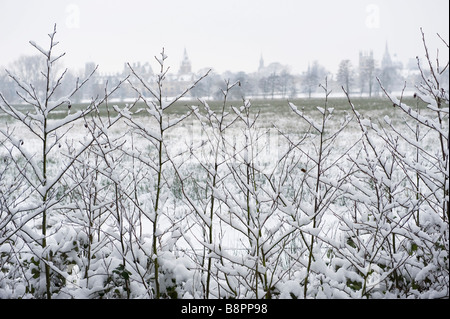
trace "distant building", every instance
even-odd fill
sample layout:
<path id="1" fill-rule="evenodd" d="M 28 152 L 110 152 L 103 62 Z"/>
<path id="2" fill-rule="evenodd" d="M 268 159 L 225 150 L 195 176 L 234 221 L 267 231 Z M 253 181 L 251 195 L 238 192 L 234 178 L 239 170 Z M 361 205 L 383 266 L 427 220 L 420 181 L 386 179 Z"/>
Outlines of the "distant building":
<path id="1" fill-rule="evenodd" d="M 167 81 L 164 87 L 164 94 L 169 97 L 176 96 L 180 94 L 190 86 L 193 82 L 195 77 L 192 71 L 192 67 L 191 62 L 188 56 L 186 48 L 184 50 L 183 58 L 180 64 L 180 68 L 179 69 L 178 74 L 167 74 Z"/>
<path id="2" fill-rule="evenodd" d="M 143 65 L 141 62 L 132 62 L 134 63 L 130 63 L 130 64 L 134 71 L 146 80 L 149 80 L 154 74 L 151 66 L 149 62 L 145 62 Z M 123 74 L 127 74 L 129 69 L 127 63 L 124 63 L 124 69 Z"/>
<path id="3" fill-rule="evenodd" d="M 386 68 L 389 68 L 393 66 L 392 60 L 390 55 L 388 47 L 388 43 L 386 41 L 385 50 L 382 60 L 381 65 L 382 70 L 383 69 Z"/>
<path id="4" fill-rule="evenodd" d="M 192 74 L 192 69 L 191 62 L 187 54 L 186 47 L 184 50 L 183 60 L 182 60 L 178 74 L 181 75 Z"/>
<path id="5" fill-rule="evenodd" d="M 262 71 L 264 68 L 264 62 L 262 54 L 261 53 L 260 62 L 259 60 L 259 65 L 258 72 L 262 72 Z"/>
<path id="6" fill-rule="evenodd" d="M 381 68 L 379 77 L 384 88 L 389 92 L 391 92 L 396 89 L 400 89 L 403 82 L 400 72 L 403 68 L 402 62 L 396 61 L 392 59 L 389 51 L 387 42 L 386 41 L 385 51 L 381 63 Z"/>
<path id="7" fill-rule="evenodd" d="M 369 53 L 360 51 L 359 54 L 359 66 L 360 68 L 364 68 L 371 64 L 374 59 L 373 55 L 373 51 L 372 49 Z"/>

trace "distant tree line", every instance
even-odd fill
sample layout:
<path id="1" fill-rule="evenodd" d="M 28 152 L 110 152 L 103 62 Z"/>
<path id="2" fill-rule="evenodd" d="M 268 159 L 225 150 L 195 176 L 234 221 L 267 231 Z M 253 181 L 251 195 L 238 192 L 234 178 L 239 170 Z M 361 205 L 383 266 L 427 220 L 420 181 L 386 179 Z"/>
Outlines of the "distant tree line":
<path id="1" fill-rule="evenodd" d="M 405 66 L 392 60 L 387 49 L 380 64 L 374 59 L 373 53 L 367 54 L 360 53 L 359 64 L 355 66 L 350 59 L 345 59 L 340 62 L 337 73 L 333 74 L 317 61 L 310 63 L 305 71 L 299 74 L 293 74 L 288 66 L 274 62 L 265 67 L 262 61 L 259 70 L 253 73 L 239 72 L 225 72 L 220 74 L 212 70 L 207 78 L 199 84 L 190 92 L 189 96 L 195 98 L 199 97 L 214 100 L 221 99 L 222 92 L 226 87 L 225 80 L 239 83 L 239 87 L 230 94 L 229 98 L 234 99 L 248 98 L 265 99 L 304 97 L 311 97 L 320 92 L 319 84 L 322 79 L 327 78 L 330 88 L 338 93 L 343 86 L 352 95 L 367 96 L 371 97 L 381 95 L 379 87 L 376 83 L 378 78 L 383 82 L 388 92 L 401 91 L 405 83 L 410 87 L 414 86 L 420 79 L 420 75 L 417 70 L 417 65 L 411 62 Z M 87 83 L 83 92 L 78 92 L 71 98 L 75 102 L 86 101 L 104 94 L 105 85 L 111 87 L 117 85 L 124 76 L 128 68 L 124 66 L 124 70 L 115 74 L 106 74 L 96 71 L 91 81 Z M 36 56 L 21 56 L 6 68 L 27 83 L 38 83 L 43 80 L 38 70 L 42 69 L 42 60 Z M 0 89 L 11 102 L 20 102 L 15 90 L 14 83 L 4 70 L 0 75 Z M 172 95 L 178 95 L 177 87 L 183 87 L 200 74 L 204 74 L 205 68 L 182 78 L 168 74 L 168 85 L 176 85 Z M 133 99 L 137 93 L 127 85 L 117 90 L 112 97 L 120 100 Z M 84 77 L 97 67 L 94 63 L 86 63 L 85 69 L 77 72 L 67 71 L 66 78 L 76 79 Z M 155 76 L 149 64 L 142 65 L 138 63 L 133 65 L 139 68 L 141 74 L 148 80 L 152 80 Z M 62 83 L 60 90 L 55 93 L 62 96 L 68 92 Z M 444 86 L 448 86 L 448 69 L 444 78 Z"/>

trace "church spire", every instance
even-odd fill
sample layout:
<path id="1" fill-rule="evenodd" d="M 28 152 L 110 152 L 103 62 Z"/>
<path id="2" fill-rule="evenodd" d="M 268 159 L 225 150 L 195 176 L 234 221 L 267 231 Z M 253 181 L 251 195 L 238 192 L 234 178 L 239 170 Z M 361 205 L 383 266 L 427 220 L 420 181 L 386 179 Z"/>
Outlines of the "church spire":
<path id="1" fill-rule="evenodd" d="M 191 72 L 191 63 L 188 56 L 186 48 L 184 48 L 183 60 L 182 60 L 179 71 L 179 74 L 190 74 Z"/>
<path id="2" fill-rule="evenodd" d="M 184 49 L 184 54 L 183 59 L 184 61 L 188 61 L 189 59 L 187 53 L 186 46 Z"/>
<path id="3" fill-rule="evenodd" d="M 382 68 L 389 67 L 392 65 L 392 60 L 389 51 L 388 47 L 388 43 L 386 40 L 385 49 L 385 50 L 382 61 Z"/>

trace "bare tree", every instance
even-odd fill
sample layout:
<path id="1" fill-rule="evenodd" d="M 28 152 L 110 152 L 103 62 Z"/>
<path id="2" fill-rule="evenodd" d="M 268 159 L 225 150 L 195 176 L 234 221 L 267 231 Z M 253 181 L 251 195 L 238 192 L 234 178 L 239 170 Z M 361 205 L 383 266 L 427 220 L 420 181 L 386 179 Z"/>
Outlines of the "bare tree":
<path id="1" fill-rule="evenodd" d="M 375 75 L 375 61 L 373 57 L 373 52 L 371 52 L 369 56 L 364 56 L 360 52 L 359 75 L 359 82 L 361 93 L 362 95 L 367 85 L 368 92 L 370 98 L 372 96 L 373 86 L 376 80 Z"/>
<path id="2" fill-rule="evenodd" d="M 155 57 L 159 65 L 161 71 L 157 74 L 156 85 L 156 89 L 141 78 L 129 64 L 129 66 L 133 74 L 143 86 L 145 92 L 151 96 L 151 99 L 144 98 L 145 94 L 130 82 L 133 87 L 145 105 L 145 109 L 156 122 L 158 128 L 154 130 L 146 125 L 130 117 L 128 120 L 129 125 L 139 134 L 148 141 L 150 146 L 154 148 L 156 155 L 155 160 L 150 159 L 142 154 L 135 154 L 136 159 L 149 166 L 156 174 L 154 179 L 155 183 L 155 191 L 152 195 L 152 200 L 153 206 L 151 212 L 147 212 L 145 216 L 151 223 L 153 228 L 152 237 L 152 254 L 151 258 L 154 266 L 155 286 L 155 296 L 158 300 L 161 296 L 160 278 L 160 264 L 158 258 L 158 254 L 160 250 L 159 243 L 162 235 L 159 231 L 159 225 L 166 199 L 163 193 L 169 186 L 165 177 L 164 178 L 166 164 L 169 156 L 165 139 L 165 132 L 187 118 L 193 112 L 189 111 L 185 114 L 175 118 L 169 119 L 167 114 L 168 108 L 172 106 L 180 99 L 193 89 L 198 82 L 208 75 L 207 73 L 201 77 L 168 103 L 164 94 L 164 82 L 169 68 L 164 65 L 167 56 L 163 49 L 159 57 Z"/>
<path id="3" fill-rule="evenodd" d="M 337 76 L 337 80 L 345 87 L 346 91 L 346 92 L 350 92 L 351 87 L 354 81 L 354 73 L 352 65 L 350 60 L 342 60 L 339 65 L 338 73 Z"/>
<path id="4" fill-rule="evenodd" d="M 53 226 L 57 219 L 58 206 L 64 197 L 71 192 L 73 188 L 61 189 L 60 184 L 64 176 L 80 155 L 89 147 L 90 143 L 82 144 L 71 157 L 70 157 L 57 168 L 52 166 L 53 158 L 60 147 L 62 141 L 68 135 L 73 123 L 82 118 L 97 108 L 106 99 L 94 100 L 82 110 L 71 113 L 71 103 L 70 99 L 89 79 L 93 72 L 81 83 L 77 80 L 73 89 L 65 97 L 55 98 L 56 93 L 62 82 L 67 70 L 55 76 L 54 65 L 65 53 L 54 55 L 54 49 L 58 43 L 55 39 L 56 29 L 55 24 L 53 32 L 49 34 L 50 42 L 48 50 L 44 49 L 34 42 L 29 43 L 43 55 L 44 63 L 38 64 L 45 67 L 40 71 L 40 79 L 35 83 L 28 83 L 8 71 L 8 74 L 18 87 L 17 96 L 30 107 L 25 113 L 13 105 L 0 93 L 0 107 L 3 111 L 22 124 L 24 128 L 35 138 L 36 142 L 26 139 L 23 132 L 10 132 L 0 128 L 0 133 L 7 138 L 8 142 L 21 155 L 21 159 L 12 158 L 16 166 L 30 186 L 29 198 L 23 201 L 23 205 L 27 207 L 24 221 L 19 227 L 24 236 L 33 240 L 24 240 L 37 259 L 36 262 L 43 268 L 45 282 L 42 286 L 34 287 L 50 299 L 53 293 L 54 286 L 52 281 L 58 281 L 61 274 L 52 261 L 55 253 L 50 251 L 47 247 L 47 240 L 51 235 L 48 230 L 57 231 Z M 38 217 L 42 217 L 40 226 L 41 234 L 25 231 L 27 222 Z M 62 108 L 68 110 L 66 116 L 59 120 L 50 120 L 51 115 Z M 17 214 L 22 215 L 24 208 L 16 210 Z M 15 137 L 15 133 L 21 135 L 21 137 Z M 35 146 L 40 146 L 36 151 Z M 39 241 L 39 245 L 35 245 Z"/>

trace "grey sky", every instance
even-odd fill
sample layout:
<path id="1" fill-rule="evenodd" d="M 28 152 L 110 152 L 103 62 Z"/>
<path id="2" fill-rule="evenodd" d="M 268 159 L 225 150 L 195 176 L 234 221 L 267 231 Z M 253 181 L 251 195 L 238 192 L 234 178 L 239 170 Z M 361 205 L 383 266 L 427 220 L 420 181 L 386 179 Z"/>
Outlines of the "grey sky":
<path id="1" fill-rule="evenodd" d="M 357 63 L 359 51 L 373 50 L 376 59 L 380 61 L 387 41 L 391 53 L 404 62 L 417 55 L 422 56 L 423 50 L 419 28 L 423 27 L 432 51 L 439 45 L 443 57 L 448 58 L 448 51 L 437 39 L 436 32 L 448 41 L 449 35 L 449 0 L 372 0 L 310 1 L 288 0 L 166 0 L 162 1 L 114 0 L 61 1 L 51 0 L 0 0 L 0 39 L 1 43 L 0 66 L 6 66 L 22 54 L 33 54 L 37 52 L 27 41 L 33 40 L 45 47 L 48 43 L 48 34 L 57 22 L 59 49 L 67 53 L 63 60 L 66 66 L 76 69 L 81 68 L 87 60 L 100 64 L 100 71 L 110 72 L 122 70 L 124 62 L 150 61 L 154 67 L 154 57 L 164 46 L 172 70 L 176 71 L 182 58 L 183 50 L 187 49 L 194 71 L 204 67 L 212 67 L 221 73 L 227 70 L 252 72 L 257 70 L 261 53 L 267 64 L 275 61 L 292 66 L 292 72 L 299 73 L 305 70 L 310 62 L 317 60 L 329 70 L 335 72 L 341 59 L 350 59 Z"/>

